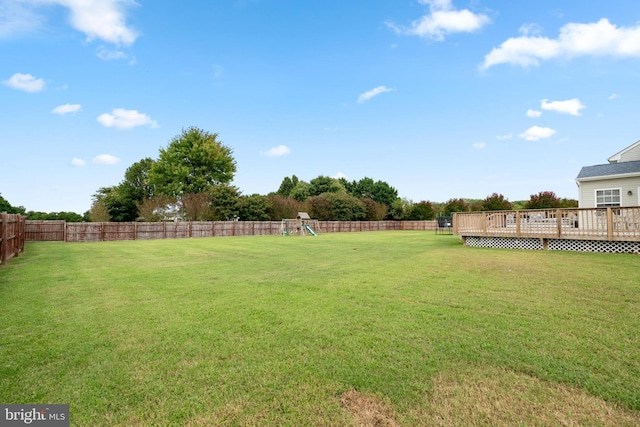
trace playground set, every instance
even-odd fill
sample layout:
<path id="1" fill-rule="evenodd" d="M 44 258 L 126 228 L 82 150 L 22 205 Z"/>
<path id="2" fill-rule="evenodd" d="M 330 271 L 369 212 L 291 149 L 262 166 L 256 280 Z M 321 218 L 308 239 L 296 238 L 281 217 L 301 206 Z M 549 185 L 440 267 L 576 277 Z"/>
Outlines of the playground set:
<path id="1" fill-rule="evenodd" d="M 280 234 L 284 236 L 295 235 L 305 236 L 309 234 L 313 236 L 317 236 L 317 234 L 311 226 L 313 224 L 317 231 L 317 220 L 312 220 L 306 212 L 298 212 L 296 219 L 282 219 Z"/>

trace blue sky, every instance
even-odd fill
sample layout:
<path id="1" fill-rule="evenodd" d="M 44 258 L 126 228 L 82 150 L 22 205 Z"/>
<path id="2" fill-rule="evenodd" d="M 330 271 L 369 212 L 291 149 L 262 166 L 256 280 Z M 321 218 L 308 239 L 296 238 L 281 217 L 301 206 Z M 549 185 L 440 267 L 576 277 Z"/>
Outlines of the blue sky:
<path id="1" fill-rule="evenodd" d="M 635 0 L 598 1 L 540 0 L 533 2 L 506 0 L 305 0 L 134 1 L 130 0 L 0 0 L 0 194 L 13 205 L 37 211 L 87 211 L 97 188 L 119 184 L 127 167 L 145 157 L 155 158 L 174 136 L 192 125 L 217 134 L 222 142 L 233 149 L 238 168 L 233 184 L 244 194 L 265 194 L 277 190 L 283 178 L 294 174 L 306 181 L 322 175 L 358 180 L 366 176 L 390 183 L 405 199 L 442 202 L 454 197 L 483 198 L 496 191 L 511 200 L 524 200 L 541 191 L 553 191 L 560 197 L 578 198 L 575 179 L 582 166 L 604 163 L 608 157 L 640 139 L 640 4 Z"/>

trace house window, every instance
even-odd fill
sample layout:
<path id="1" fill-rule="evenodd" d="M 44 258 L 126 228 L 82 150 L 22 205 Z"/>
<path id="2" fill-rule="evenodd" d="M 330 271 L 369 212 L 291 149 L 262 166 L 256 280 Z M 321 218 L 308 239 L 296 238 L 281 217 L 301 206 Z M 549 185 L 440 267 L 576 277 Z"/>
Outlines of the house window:
<path id="1" fill-rule="evenodd" d="M 596 190 L 596 208 L 615 207 L 619 207 L 621 204 L 621 195 L 620 197 L 621 189 L 606 189 L 604 190 Z"/>

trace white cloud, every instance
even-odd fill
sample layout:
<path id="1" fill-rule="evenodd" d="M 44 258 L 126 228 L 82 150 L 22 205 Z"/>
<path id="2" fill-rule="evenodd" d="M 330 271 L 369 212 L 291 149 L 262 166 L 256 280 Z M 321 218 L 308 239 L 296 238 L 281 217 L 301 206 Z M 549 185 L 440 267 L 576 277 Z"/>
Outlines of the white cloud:
<path id="1" fill-rule="evenodd" d="M 110 165 L 117 164 L 115 163 L 121 162 L 119 158 L 112 155 L 106 154 L 102 154 L 97 156 L 93 159 L 93 163 L 97 164 Z"/>
<path id="2" fill-rule="evenodd" d="M 576 98 L 563 101 L 554 101 L 550 102 L 546 99 L 541 100 L 541 107 L 543 110 L 554 111 L 560 113 L 571 114 L 569 115 L 579 116 L 582 109 L 586 108 L 580 101 L 579 99 Z"/>
<path id="3" fill-rule="evenodd" d="M 135 127 L 148 125 L 153 128 L 158 127 L 157 122 L 151 119 L 148 115 L 141 113 L 136 110 L 128 110 L 120 108 L 114 110 L 110 113 L 105 113 L 100 115 L 97 119 L 97 121 L 106 127 L 114 127 L 120 129 L 130 129 Z"/>
<path id="4" fill-rule="evenodd" d="M 538 35 L 542 33 L 542 28 L 539 24 L 533 23 L 529 23 L 522 25 L 519 30 L 519 33 L 524 36 Z"/>
<path id="5" fill-rule="evenodd" d="M 546 127 L 533 126 L 528 129 L 524 132 L 518 135 L 519 137 L 528 141 L 537 141 L 541 139 L 545 139 L 550 137 L 557 132 L 553 129 Z"/>
<path id="6" fill-rule="evenodd" d="M 45 87 L 45 83 L 43 79 L 37 78 L 30 74 L 15 73 L 13 76 L 8 79 L 2 82 L 7 86 L 18 90 L 22 90 L 31 93 L 42 91 Z"/>
<path id="7" fill-rule="evenodd" d="M 97 50 L 97 57 L 105 61 L 118 60 L 125 60 L 130 58 L 124 51 L 120 50 L 112 50 L 107 48 L 103 46 L 99 46 Z"/>
<path id="8" fill-rule="evenodd" d="M 484 142 L 476 142 L 478 143 L 474 143 L 473 146 L 476 149 L 481 150 L 485 148 L 487 144 Z"/>
<path id="9" fill-rule="evenodd" d="M 513 136 L 513 134 L 507 134 L 503 135 L 498 135 L 496 138 L 499 140 L 508 140 L 512 138 Z"/>
<path id="10" fill-rule="evenodd" d="M 640 57 L 640 24 L 633 27 L 618 27 L 604 18 L 595 23 L 570 23 L 563 26 L 557 39 L 551 39 L 546 37 L 525 35 L 508 39 L 485 56 L 481 69 L 487 69 L 495 65 L 506 63 L 518 65 L 523 67 L 538 66 L 541 60 L 546 60 L 556 58 L 570 59 L 575 57 L 586 56 Z"/>
<path id="11" fill-rule="evenodd" d="M 99 39 L 112 44 L 128 46 L 134 43 L 138 35 L 135 31 L 126 24 L 126 8 L 138 5 L 134 0 L 22 0 L 17 2 L 3 2 L 0 6 L 0 36 L 4 33 L 13 34 L 32 31 L 38 28 L 46 19 L 37 13 L 38 6 L 57 5 L 66 8 L 70 14 L 69 21 L 72 27 L 86 35 L 88 41 Z"/>
<path id="12" fill-rule="evenodd" d="M 288 154 L 292 151 L 285 145 L 280 145 L 272 148 L 264 154 L 268 157 L 280 157 Z"/>
<path id="13" fill-rule="evenodd" d="M 112 44 L 128 46 L 134 43 L 138 35 L 134 30 L 127 25 L 125 13 L 126 7 L 138 5 L 134 0 L 103 0 L 99 1 L 91 0 L 44 0 L 46 2 L 60 5 L 69 9 L 70 13 L 70 22 L 73 27 L 86 35 L 88 41 L 99 39 Z"/>
<path id="14" fill-rule="evenodd" d="M 610 100 L 614 100 L 620 98 L 620 95 L 616 94 L 618 93 L 614 93 L 612 94 L 607 98 Z"/>
<path id="15" fill-rule="evenodd" d="M 537 118 L 541 116 L 542 114 L 542 112 L 541 111 L 529 109 L 526 114 L 529 117 L 533 118 Z"/>
<path id="16" fill-rule="evenodd" d="M 66 104 L 55 107 L 51 112 L 54 114 L 57 114 L 62 115 L 70 113 L 75 113 L 81 110 L 81 105 L 79 104 Z"/>
<path id="17" fill-rule="evenodd" d="M 387 22 L 387 26 L 400 34 L 415 35 L 439 41 L 444 40 L 445 35 L 453 33 L 468 32 L 473 32 L 478 30 L 490 22 L 489 17 L 483 14 L 476 14 L 467 9 L 457 10 L 453 7 L 451 0 L 420 0 L 420 3 L 429 6 L 430 12 L 419 19 L 412 22 L 408 28 L 402 27 L 397 25 L 392 22 Z"/>
<path id="18" fill-rule="evenodd" d="M 379 86 L 375 88 L 361 94 L 358 99 L 357 103 L 362 103 L 380 94 L 387 92 L 393 91 L 394 90 L 385 86 Z"/>
<path id="19" fill-rule="evenodd" d="M 81 167 L 86 165 L 86 162 L 82 159 L 78 158 L 74 158 L 71 160 L 71 164 L 74 166 L 78 166 Z"/>
<path id="20" fill-rule="evenodd" d="M 24 2 L 16 1 L 4 1 L 0 3 L 0 38 L 9 37 L 23 33 L 29 33 L 38 29 L 45 20 L 33 12 L 32 8 Z"/>

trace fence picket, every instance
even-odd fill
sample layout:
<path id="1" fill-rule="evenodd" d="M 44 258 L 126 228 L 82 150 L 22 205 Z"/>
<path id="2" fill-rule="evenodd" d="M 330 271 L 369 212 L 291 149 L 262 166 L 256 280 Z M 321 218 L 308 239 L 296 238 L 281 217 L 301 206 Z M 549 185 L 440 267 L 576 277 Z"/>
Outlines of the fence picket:
<path id="1" fill-rule="evenodd" d="M 176 238 L 190 238 L 224 236 L 276 235 L 281 233 L 281 221 L 224 221 L 202 222 L 145 222 L 135 223 L 129 222 L 113 223 L 67 223 L 63 221 L 26 221 L 26 241 L 57 241 L 80 242 L 124 240 L 146 240 Z M 436 221 L 314 221 L 316 232 L 323 233 L 392 230 L 435 230 Z"/>

